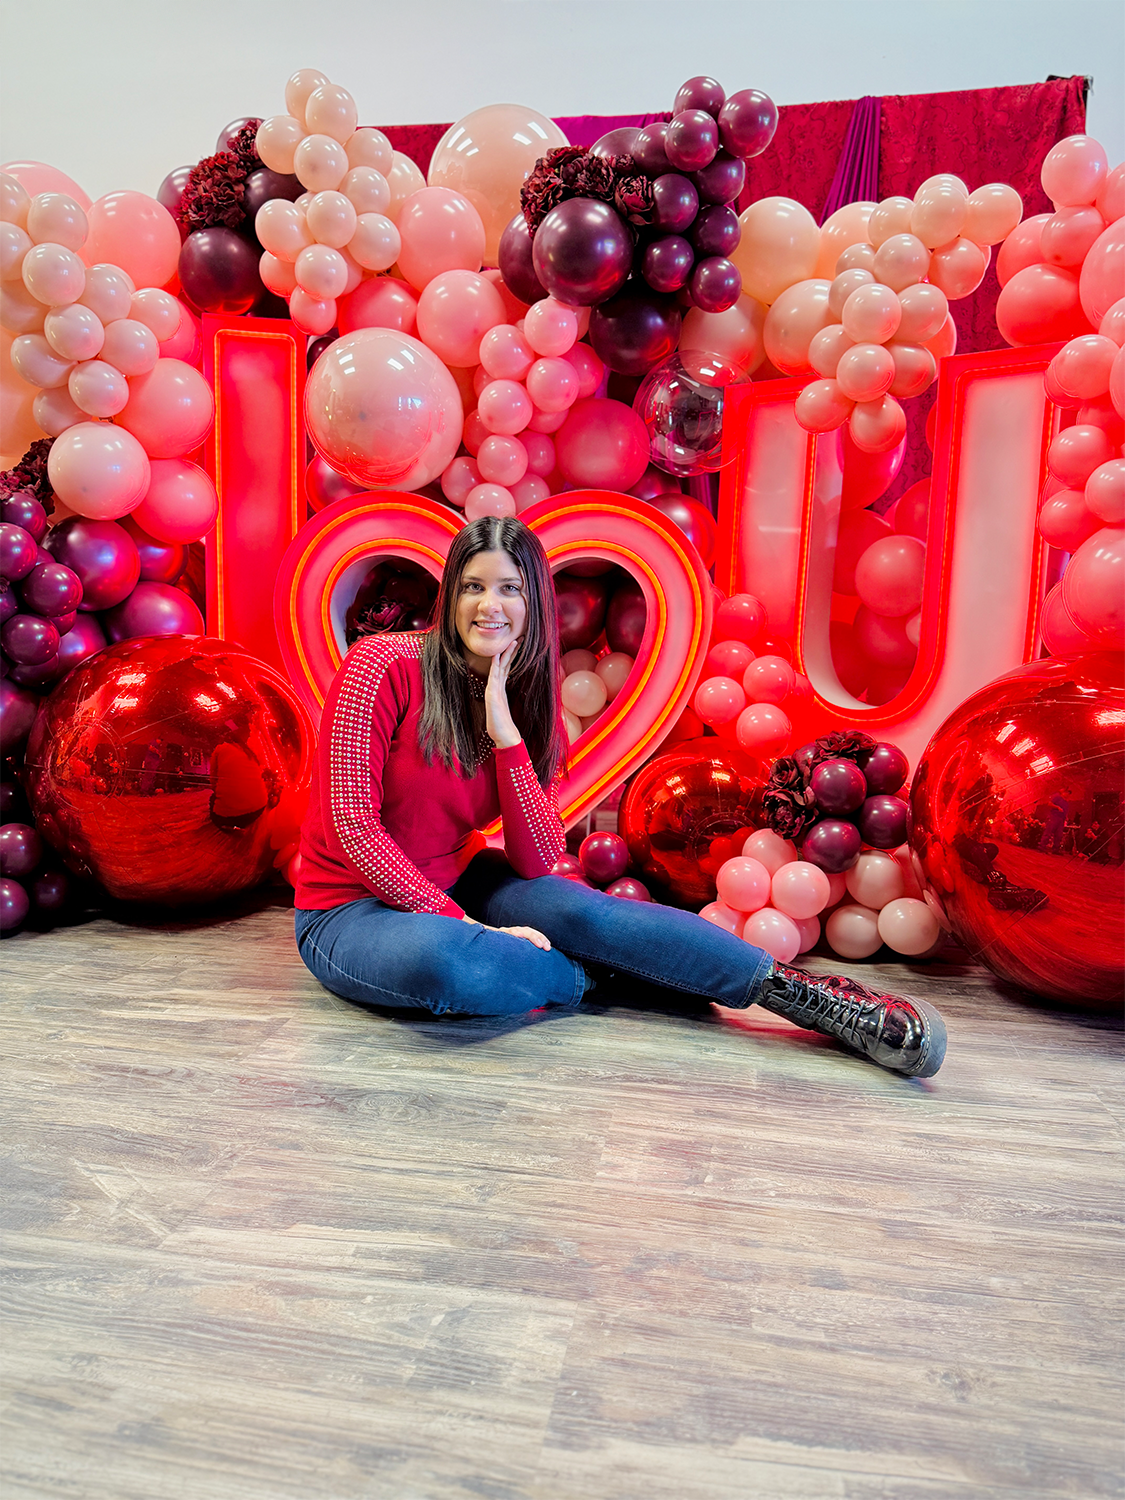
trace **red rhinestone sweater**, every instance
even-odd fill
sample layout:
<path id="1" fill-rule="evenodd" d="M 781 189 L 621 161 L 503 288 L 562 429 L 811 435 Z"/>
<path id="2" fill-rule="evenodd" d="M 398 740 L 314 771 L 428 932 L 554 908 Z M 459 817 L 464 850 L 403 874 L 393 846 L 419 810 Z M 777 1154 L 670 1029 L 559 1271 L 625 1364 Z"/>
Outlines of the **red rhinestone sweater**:
<path id="1" fill-rule="evenodd" d="M 565 848 L 555 781 L 547 793 L 540 786 L 523 741 L 511 748 L 494 748 L 472 777 L 464 777 L 437 761 L 428 766 L 418 743 L 418 723 L 424 698 L 420 633 L 363 636 L 350 650 L 329 691 L 324 709 L 308 812 L 303 828 L 296 905 L 304 909 L 326 909 L 373 895 L 395 909 L 460 917 L 463 910 L 446 894 L 484 843 L 480 828 L 501 817 L 506 856 L 519 875 L 530 879 L 547 874 Z"/>

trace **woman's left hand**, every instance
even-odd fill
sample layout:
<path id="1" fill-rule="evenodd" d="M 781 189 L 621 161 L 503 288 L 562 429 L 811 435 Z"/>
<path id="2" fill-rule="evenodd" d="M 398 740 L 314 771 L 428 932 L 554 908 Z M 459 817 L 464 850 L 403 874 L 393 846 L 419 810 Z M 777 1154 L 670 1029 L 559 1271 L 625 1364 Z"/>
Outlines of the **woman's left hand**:
<path id="1" fill-rule="evenodd" d="M 507 685 L 510 669 L 520 645 L 517 639 L 492 658 L 485 689 L 486 731 L 497 748 L 510 748 L 520 743 L 522 737 L 513 720 L 508 701 Z"/>

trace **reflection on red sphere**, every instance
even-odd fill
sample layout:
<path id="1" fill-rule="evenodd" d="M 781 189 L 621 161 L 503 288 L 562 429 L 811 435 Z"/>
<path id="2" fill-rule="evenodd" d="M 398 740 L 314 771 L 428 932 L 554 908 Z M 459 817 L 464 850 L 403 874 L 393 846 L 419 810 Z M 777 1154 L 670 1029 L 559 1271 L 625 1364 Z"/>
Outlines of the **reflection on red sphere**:
<path id="1" fill-rule="evenodd" d="M 99 880 L 114 897 L 172 906 L 215 900 L 252 886 L 268 875 L 278 851 L 295 841 L 308 797 L 316 730 L 291 687 L 275 671 L 229 643 L 215 638 L 172 636 L 119 643 L 76 667 L 45 703 L 30 738 L 26 757 L 27 789 L 39 829 L 73 872 Z"/>
<path id="2" fill-rule="evenodd" d="M 766 779 L 765 769 L 713 739 L 682 745 L 646 764 L 632 780 L 620 807 L 619 823 L 632 863 L 650 887 L 657 888 L 665 900 L 697 909 L 716 898 L 715 876 L 725 860 L 739 854 L 748 835 L 762 824 L 761 795 Z"/>
<path id="3" fill-rule="evenodd" d="M 1043 996 L 1080 1004 L 1117 1004 L 1125 961 L 1125 879 L 1122 790 L 1125 779 L 1125 689 L 1121 654 L 1099 653 L 1071 659 L 1044 659 L 1019 667 L 971 696 L 944 723 L 926 749 L 912 785 L 912 844 L 928 882 L 927 899 L 945 914 L 959 942 L 1000 977 Z"/>

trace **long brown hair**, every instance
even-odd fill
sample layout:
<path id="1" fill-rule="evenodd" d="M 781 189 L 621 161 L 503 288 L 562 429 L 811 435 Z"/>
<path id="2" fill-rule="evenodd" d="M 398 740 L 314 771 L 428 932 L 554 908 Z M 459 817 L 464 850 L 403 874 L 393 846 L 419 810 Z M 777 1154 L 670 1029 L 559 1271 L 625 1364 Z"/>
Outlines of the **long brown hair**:
<path id="1" fill-rule="evenodd" d="M 561 727 L 559 639 L 553 579 L 543 546 L 525 524 L 513 517 L 484 517 L 463 526 L 450 548 L 434 608 L 434 627 L 426 634 L 422 655 L 425 701 L 419 723 L 419 740 L 428 763 L 436 758 L 452 770 L 457 760 L 464 774 L 470 774 L 476 756 L 468 669 L 455 619 L 463 572 L 471 558 L 484 551 L 503 551 L 518 566 L 526 585 L 527 620 L 508 679 L 514 690 L 509 704 L 541 785 L 546 788 L 558 769 L 565 764 L 566 744 Z"/>

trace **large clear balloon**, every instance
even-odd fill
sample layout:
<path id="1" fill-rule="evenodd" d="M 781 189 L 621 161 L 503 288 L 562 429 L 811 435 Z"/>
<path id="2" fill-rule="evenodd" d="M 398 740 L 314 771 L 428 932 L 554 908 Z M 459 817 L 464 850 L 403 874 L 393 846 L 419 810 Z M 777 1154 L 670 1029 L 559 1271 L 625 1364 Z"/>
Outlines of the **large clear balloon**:
<path id="1" fill-rule="evenodd" d="M 684 477 L 717 471 L 721 464 L 723 412 L 726 392 L 731 386 L 748 383 L 749 377 L 745 371 L 714 357 L 682 349 L 649 372 L 634 398 L 634 410 L 648 429 L 652 462 L 671 474 Z"/>

